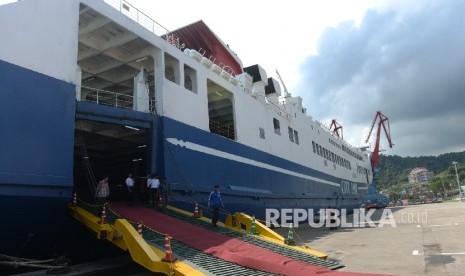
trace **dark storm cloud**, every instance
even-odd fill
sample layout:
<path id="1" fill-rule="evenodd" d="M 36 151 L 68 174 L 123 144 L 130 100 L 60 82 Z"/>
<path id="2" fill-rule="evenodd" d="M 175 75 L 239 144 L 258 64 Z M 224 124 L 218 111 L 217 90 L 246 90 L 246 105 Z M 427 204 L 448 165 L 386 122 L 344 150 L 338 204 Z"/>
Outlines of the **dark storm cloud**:
<path id="1" fill-rule="evenodd" d="M 395 9 L 382 11 L 368 10 L 358 28 L 351 22 L 346 22 L 335 28 L 327 29 L 319 41 L 318 55 L 309 57 L 302 66 L 303 78 L 298 90 L 311 114 L 326 121 L 336 117 L 347 129 L 353 127 L 369 126 L 377 110 L 381 110 L 390 118 L 392 136 L 397 148 L 395 154 L 415 156 L 444 153 L 453 150 L 465 150 L 465 1 L 456 1 L 420 1 L 422 6 L 410 11 Z M 351 135 L 364 135 L 361 133 L 351 133 Z"/>

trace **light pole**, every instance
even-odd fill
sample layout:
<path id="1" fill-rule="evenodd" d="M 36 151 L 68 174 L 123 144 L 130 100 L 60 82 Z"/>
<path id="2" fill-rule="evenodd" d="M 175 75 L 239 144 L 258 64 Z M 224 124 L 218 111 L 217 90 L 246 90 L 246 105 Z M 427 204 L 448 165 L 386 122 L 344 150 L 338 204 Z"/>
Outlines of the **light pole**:
<path id="1" fill-rule="evenodd" d="M 461 200 L 462 197 L 462 193 L 460 184 L 457 170 L 457 166 L 458 162 L 455 162 L 455 161 L 451 163 L 454 165 L 455 169 L 456 179 L 459 190 L 459 194 Z"/>
<path id="2" fill-rule="evenodd" d="M 441 180 L 444 193 L 443 198 L 447 197 L 447 192 L 445 188 L 443 176 L 440 176 Z"/>

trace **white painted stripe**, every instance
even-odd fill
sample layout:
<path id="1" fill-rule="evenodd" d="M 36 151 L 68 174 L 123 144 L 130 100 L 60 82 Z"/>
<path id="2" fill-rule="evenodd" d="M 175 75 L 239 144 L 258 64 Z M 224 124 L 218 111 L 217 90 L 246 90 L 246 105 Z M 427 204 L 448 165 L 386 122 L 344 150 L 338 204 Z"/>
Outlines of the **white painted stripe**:
<path id="1" fill-rule="evenodd" d="M 340 188 L 340 184 L 299 173 L 264 163 L 232 154 L 214 149 L 197 144 L 189 142 L 182 141 L 175 138 L 167 138 L 166 140 L 170 143 L 177 146 L 185 147 L 191 150 L 211 155 L 246 164 L 270 170 L 294 176 L 306 179 L 315 181 Z"/>
<path id="2" fill-rule="evenodd" d="M 427 256 L 438 256 L 443 255 L 443 256 L 460 255 L 465 255 L 465 252 L 442 252 L 444 253 L 439 253 L 427 254 Z M 419 252 L 419 250 L 413 250 L 412 255 L 417 256 L 424 255 L 424 254 Z"/>
<path id="3" fill-rule="evenodd" d="M 455 224 L 445 224 L 433 225 L 429 225 L 429 227 L 437 227 L 452 226 L 458 226 L 458 223 L 453 223 Z"/>
<path id="4" fill-rule="evenodd" d="M 465 252 L 456 252 L 454 253 L 440 253 L 440 255 L 465 255 Z"/>

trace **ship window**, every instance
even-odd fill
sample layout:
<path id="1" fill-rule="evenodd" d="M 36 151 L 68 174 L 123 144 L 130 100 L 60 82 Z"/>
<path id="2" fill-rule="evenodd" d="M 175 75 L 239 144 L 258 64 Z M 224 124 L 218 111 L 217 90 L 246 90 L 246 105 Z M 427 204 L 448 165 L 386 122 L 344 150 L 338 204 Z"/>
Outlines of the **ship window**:
<path id="1" fill-rule="evenodd" d="M 289 139 L 291 142 L 295 142 L 294 141 L 293 129 L 290 127 L 288 127 Z"/>
<path id="2" fill-rule="evenodd" d="M 316 150 L 315 143 L 316 142 L 312 141 L 313 152 L 316 153 Z"/>
<path id="3" fill-rule="evenodd" d="M 234 99 L 233 94 L 221 86 L 217 84 L 210 80 L 207 80 L 208 107 L 209 119 L 209 126 L 210 132 L 215 134 L 220 135 L 233 140 L 236 138 L 235 132 L 234 111 Z"/>
<path id="4" fill-rule="evenodd" d="M 264 129 L 259 127 L 259 136 L 261 139 L 265 139 L 265 130 Z"/>
<path id="5" fill-rule="evenodd" d="M 186 89 L 195 93 L 197 93 L 197 75 L 195 70 L 190 67 L 186 65 L 184 65 L 184 86 Z"/>
<path id="6" fill-rule="evenodd" d="M 294 139 L 296 144 L 299 144 L 299 138 L 298 133 L 295 129 L 294 132 Z"/>
<path id="7" fill-rule="evenodd" d="M 320 153 L 320 149 L 318 144 L 314 145 L 316 146 L 316 151 L 318 155 L 322 155 Z"/>
<path id="8" fill-rule="evenodd" d="M 175 58 L 167 53 L 165 53 L 165 78 L 170 81 L 174 83 L 181 84 L 179 83 L 180 77 L 180 70 L 179 61 Z"/>
<path id="9" fill-rule="evenodd" d="M 280 123 L 278 119 L 274 118 L 273 119 L 274 132 L 279 135 L 281 135 L 280 130 Z"/>
<path id="10" fill-rule="evenodd" d="M 175 82 L 175 77 L 173 68 L 169 67 L 166 67 L 165 70 L 165 78 L 172 82 Z"/>
<path id="11" fill-rule="evenodd" d="M 192 80 L 190 76 L 186 75 L 185 78 L 184 85 L 186 89 L 192 91 Z"/>

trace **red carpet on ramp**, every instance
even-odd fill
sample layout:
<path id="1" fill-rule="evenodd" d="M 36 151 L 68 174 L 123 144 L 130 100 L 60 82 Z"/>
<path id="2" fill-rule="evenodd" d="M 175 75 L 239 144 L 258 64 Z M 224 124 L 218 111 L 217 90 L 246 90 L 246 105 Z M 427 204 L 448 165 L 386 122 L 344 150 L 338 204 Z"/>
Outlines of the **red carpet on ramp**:
<path id="1" fill-rule="evenodd" d="M 206 253 L 239 265 L 255 269 L 283 275 L 301 276 L 315 275 L 342 276 L 371 275 L 380 275 L 378 274 L 369 274 L 346 272 L 333 271 L 326 268 L 295 260 L 278 254 L 268 250 L 242 241 L 238 239 L 210 231 L 176 219 L 154 210 L 139 206 L 128 206 L 124 203 L 111 203 L 110 208 L 119 215 L 135 222 L 143 222 L 143 224 L 157 231 L 169 234 L 176 240 Z"/>

